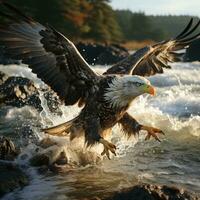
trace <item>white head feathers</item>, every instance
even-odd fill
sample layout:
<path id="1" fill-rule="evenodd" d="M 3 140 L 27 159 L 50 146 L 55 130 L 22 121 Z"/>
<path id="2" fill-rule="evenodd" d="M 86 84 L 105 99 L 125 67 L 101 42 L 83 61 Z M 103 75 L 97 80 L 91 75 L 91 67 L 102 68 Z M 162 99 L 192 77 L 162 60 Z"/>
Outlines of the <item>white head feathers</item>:
<path id="1" fill-rule="evenodd" d="M 133 99 L 142 94 L 145 93 L 144 89 L 140 86 L 150 85 L 150 83 L 146 78 L 134 75 L 135 76 L 129 75 L 125 75 L 127 76 L 118 77 L 114 78 L 110 84 L 109 83 L 109 87 L 104 95 L 105 100 L 109 102 L 110 103 L 112 107 L 121 107 L 129 105 Z"/>

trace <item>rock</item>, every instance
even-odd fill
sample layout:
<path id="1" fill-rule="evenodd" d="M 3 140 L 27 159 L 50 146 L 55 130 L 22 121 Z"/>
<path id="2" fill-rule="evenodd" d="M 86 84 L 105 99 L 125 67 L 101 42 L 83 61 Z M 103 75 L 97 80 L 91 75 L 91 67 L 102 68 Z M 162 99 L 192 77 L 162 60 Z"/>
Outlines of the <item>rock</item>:
<path id="1" fill-rule="evenodd" d="M 75 45 L 89 64 L 93 64 L 108 65 L 116 63 L 125 58 L 129 55 L 129 53 L 127 49 L 117 44 L 108 44 L 90 43 L 86 43 L 80 42 Z M 0 48 L 0 64 L 5 64 L 3 65 L 12 64 L 20 64 L 20 61 L 10 59 L 4 54 L 4 50 L 2 46 Z"/>
<path id="2" fill-rule="evenodd" d="M 50 148 L 49 152 L 47 151 L 44 153 L 39 153 L 31 158 L 29 161 L 31 166 L 51 166 L 55 164 L 58 165 L 64 165 L 68 164 L 68 160 L 64 151 L 61 151 L 58 155 L 54 155 L 55 157 L 52 156 L 52 153 Z"/>
<path id="3" fill-rule="evenodd" d="M 35 167 L 40 166 L 44 166 L 42 165 L 48 166 L 50 161 L 49 157 L 47 155 L 43 154 L 39 154 L 34 156 L 29 160 L 31 166 L 37 166 Z"/>
<path id="4" fill-rule="evenodd" d="M 200 61 L 200 50 L 199 52 L 200 46 L 200 39 L 197 40 L 191 43 L 191 45 L 187 48 L 186 53 L 184 56 L 184 61 L 187 62 Z"/>
<path id="5" fill-rule="evenodd" d="M 44 96 L 47 101 L 47 105 L 50 111 L 57 114 L 62 114 L 62 112 L 59 107 L 60 107 L 61 103 L 58 97 L 51 89 L 47 87 L 46 89 L 38 89 L 33 82 L 27 78 L 19 77 L 15 77 L 13 76 L 9 77 L 5 74 L 2 72 L 0 72 L 0 104 L 2 104 L 10 106 L 19 107 L 19 108 L 27 105 L 36 108 L 40 113 L 43 109 L 41 103 L 39 91 L 43 92 Z"/>
<path id="6" fill-rule="evenodd" d="M 76 149 L 76 150 L 70 147 L 66 147 L 64 142 L 59 140 L 56 141 L 52 138 L 46 137 L 48 138 L 43 139 L 39 144 L 38 142 L 38 150 L 34 152 L 36 153 L 29 161 L 32 166 L 41 167 L 45 169 L 45 170 L 41 169 L 40 171 L 45 171 L 47 166 L 50 171 L 52 171 L 58 173 L 65 173 L 73 170 L 80 166 L 84 166 L 94 164 L 101 162 L 101 158 L 96 152 L 84 151 L 82 150 L 84 149 Z M 73 157 L 74 159 L 71 158 Z"/>
<path id="7" fill-rule="evenodd" d="M 42 107 L 40 105 L 40 101 L 38 97 L 39 93 L 38 93 L 36 88 L 33 82 L 26 78 L 18 77 L 9 77 L 6 74 L 5 76 L 8 78 L 5 79 L 4 77 L 4 81 L 0 83 L 0 92 L 1 100 L 0 102 L 4 103 L 6 105 L 14 106 L 18 107 L 22 107 L 26 105 L 29 105 L 34 107 L 39 110 L 42 110 Z M 3 77 L 4 75 L 2 72 L 1 73 L 1 77 Z"/>
<path id="8" fill-rule="evenodd" d="M 41 173 L 47 172 L 49 170 L 55 173 L 65 173 L 73 170 L 77 168 L 78 167 L 71 163 L 68 163 L 68 159 L 64 151 L 61 151 L 59 154 L 55 153 L 56 155 L 51 155 L 54 154 L 54 153 L 50 151 L 53 149 L 51 149 L 48 151 L 49 146 L 47 149 L 48 150 L 44 153 L 40 154 L 40 153 L 32 157 L 29 161 L 31 166 L 39 167 L 38 171 Z"/>
<path id="9" fill-rule="evenodd" d="M 28 184 L 28 179 L 27 177 L 19 167 L 10 160 L 14 160 L 19 153 L 19 151 L 15 146 L 14 144 L 10 139 L 3 136 L 1 136 L 0 139 L 0 196 L 4 195 L 4 194 L 13 190 L 16 188 L 21 187 L 27 184 Z"/>
<path id="10" fill-rule="evenodd" d="M 65 152 L 59 146 L 56 142 L 47 137 L 48 138 L 44 138 L 38 145 L 39 147 L 37 150 L 37 154 L 32 157 L 29 161 L 32 166 L 51 166 L 55 164 L 58 165 L 64 165 L 68 164 L 68 160 Z"/>
<path id="11" fill-rule="evenodd" d="M 63 114 L 60 108 L 61 104 L 62 104 L 59 98 L 54 91 L 50 89 L 45 89 L 47 90 L 43 90 L 45 99 L 47 100 L 47 105 L 50 111 L 59 115 L 62 115 Z"/>
<path id="12" fill-rule="evenodd" d="M 109 197 L 103 199 L 106 200 L 199 200 L 200 198 L 191 193 L 175 187 L 166 186 L 166 185 L 161 186 L 148 184 L 140 184 L 142 185 L 137 185 L 131 188 L 124 189 L 120 191 L 110 195 Z"/>
<path id="13" fill-rule="evenodd" d="M 22 171 L 18 166 L 11 163 L 2 163 L 1 161 L 0 166 L 0 196 L 4 195 L 4 194 L 9 192 L 19 187 L 22 187 L 28 184 L 28 178 Z"/>
<path id="14" fill-rule="evenodd" d="M 4 83 L 8 78 L 8 76 L 2 72 L 0 70 L 0 85 Z"/>
<path id="15" fill-rule="evenodd" d="M 0 136 L 0 159 L 3 160 L 14 160 L 15 157 L 19 154 L 19 150 L 17 150 L 13 142 L 9 139 L 3 136 Z"/>
<path id="16" fill-rule="evenodd" d="M 116 63 L 125 58 L 129 55 L 129 54 L 128 50 L 121 46 L 116 44 L 101 44 L 95 43 L 97 44 L 90 43 L 86 43 L 80 42 L 76 44 L 76 46 L 82 55 L 89 64 L 94 65 L 98 65 L 96 64 L 103 65 L 110 65 Z"/>

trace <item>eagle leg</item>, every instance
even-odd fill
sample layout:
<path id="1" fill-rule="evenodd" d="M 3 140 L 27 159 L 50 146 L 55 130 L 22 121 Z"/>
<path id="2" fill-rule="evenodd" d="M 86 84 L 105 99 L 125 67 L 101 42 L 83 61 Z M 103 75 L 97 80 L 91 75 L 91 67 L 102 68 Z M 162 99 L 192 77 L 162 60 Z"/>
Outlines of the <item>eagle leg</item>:
<path id="1" fill-rule="evenodd" d="M 102 130 L 99 117 L 96 117 L 91 115 L 91 117 L 87 119 L 85 126 L 85 141 L 88 147 L 93 145 L 97 143 L 99 143 L 103 144 L 104 148 L 103 152 L 101 154 L 102 156 L 105 155 L 110 159 L 110 155 L 109 151 L 115 155 L 116 155 L 115 150 L 116 150 L 116 146 L 113 144 L 109 142 L 102 137 Z"/>
<path id="2" fill-rule="evenodd" d="M 151 136 L 157 140 L 157 141 L 161 142 L 161 141 L 158 136 L 158 134 L 162 134 L 165 135 L 163 131 L 157 128 L 146 126 L 142 125 L 141 128 L 141 130 L 143 130 L 147 131 L 147 137 L 146 135 L 145 140 L 149 140 L 151 137 Z"/>
<path id="3" fill-rule="evenodd" d="M 127 113 L 126 112 L 123 116 L 118 122 L 121 126 L 121 128 L 123 132 L 128 138 L 132 136 L 133 135 L 139 134 L 139 132 L 141 129 L 142 125 L 141 125 L 131 116 Z"/>
<path id="4" fill-rule="evenodd" d="M 101 154 L 102 156 L 106 154 L 106 155 L 110 161 L 110 155 L 109 151 L 112 152 L 116 157 L 116 151 L 115 153 L 116 149 L 116 146 L 113 144 L 102 138 L 98 141 L 103 144 L 104 148 L 103 152 Z"/>
<path id="5" fill-rule="evenodd" d="M 145 139 L 145 140 L 149 140 L 152 137 L 156 139 L 157 141 L 161 142 L 161 141 L 158 136 L 158 134 L 163 134 L 164 136 L 164 132 L 161 130 L 157 128 L 146 126 L 140 124 L 131 116 L 127 113 L 123 114 L 125 115 L 117 122 L 122 126 L 122 130 L 129 138 L 132 135 L 134 135 L 142 130 L 147 131 L 147 135 Z"/>

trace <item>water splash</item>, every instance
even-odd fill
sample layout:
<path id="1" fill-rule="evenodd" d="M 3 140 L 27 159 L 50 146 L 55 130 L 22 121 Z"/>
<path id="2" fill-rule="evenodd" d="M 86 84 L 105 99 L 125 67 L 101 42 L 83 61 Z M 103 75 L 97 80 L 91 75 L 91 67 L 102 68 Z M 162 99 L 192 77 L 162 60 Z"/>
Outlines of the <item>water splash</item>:
<path id="1" fill-rule="evenodd" d="M 199 164 L 198 160 L 200 149 L 199 150 L 200 130 L 200 80 L 199 76 L 200 72 L 200 63 L 179 63 L 172 66 L 173 70 L 165 70 L 166 73 L 157 75 L 148 79 L 157 89 L 157 97 L 143 96 L 139 97 L 133 104 L 128 112 L 141 123 L 161 128 L 166 134 L 161 144 L 154 141 L 144 142 L 145 134 L 141 133 L 139 137 L 133 138 L 129 140 L 122 136 L 120 129 L 116 126 L 110 139 L 118 147 L 117 152 L 118 156 L 112 159 L 112 161 L 103 160 L 101 168 L 103 175 L 111 172 L 113 180 L 119 181 L 116 177 L 121 177 L 120 182 L 130 177 L 136 177 L 137 180 L 145 180 L 148 182 L 155 182 L 165 184 L 173 182 L 193 190 L 199 191 L 198 181 L 200 177 Z M 61 105 L 62 116 L 58 116 L 49 111 L 47 104 L 42 92 L 40 90 L 40 99 L 42 103 L 43 111 L 38 114 L 36 110 L 29 107 L 0 109 L 0 116 L 1 120 L 0 127 L 6 133 L 12 133 L 10 127 L 14 128 L 16 125 L 13 121 L 17 121 L 17 127 L 25 127 L 28 123 L 33 133 L 29 135 L 35 135 L 40 140 L 46 136 L 40 130 L 41 126 L 45 127 L 61 123 L 71 119 L 79 114 L 80 110 L 77 106 L 66 107 Z M 92 160 L 96 159 L 102 151 L 102 146 L 99 145 L 89 150 L 84 148 L 84 140 L 78 140 L 70 143 L 68 138 L 50 137 L 59 144 L 59 148 L 64 149 L 71 162 L 76 162 L 79 166 L 84 158 L 93 164 Z M 71 186 L 75 187 L 78 175 L 76 174 L 74 179 L 69 175 L 64 176 L 62 180 L 54 177 L 58 182 L 52 180 L 47 183 L 44 177 L 37 177 L 33 186 L 35 193 L 34 198 L 42 194 L 41 190 L 34 184 L 37 182 L 47 184 L 48 188 L 53 188 L 57 184 L 60 186 L 56 189 L 62 190 L 60 194 L 67 193 Z M 0 69 L 12 75 L 17 75 L 31 78 L 39 87 L 47 87 L 37 77 L 24 67 L 15 66 L 5 67 L 0 65 Z M 28 154 L 27 159 L 22 159 L 18 158 L 18 162 L 22 164 L 27 164 L 28 159 L 35 154 L 35 149 L 39 147 L 31 141 L 29 137 L 29 141 L 23 149 L 23 153 Z M 17 194 L 21 199 L 25 199 L 26 195 L 28 195 L 31 189 L 31 184 L 30 187 Z M 106 69 L 98 65 L 95 69 L 100 73 Z M 91 174 L 90 170 L 84 172 L 87 178 Z M 51 192 L 48 192 L 40 197 L 51 196 Z M 63 181 L 64 189 L 59 183 Z M 87 184 L 87 179 L 85 179 L 83 184 Z M 21 128 L 17 132 L 20 135 Z M 93 185 L 98 184 L 94 181 Z M 16 197 L 16 193 L 12 195 Z M 41 152 L 46 150 L 41 149 Z M 118 173 L 114 176 L 113 173 Z M 102 179 L 106 182 L 108 180 Z"/>

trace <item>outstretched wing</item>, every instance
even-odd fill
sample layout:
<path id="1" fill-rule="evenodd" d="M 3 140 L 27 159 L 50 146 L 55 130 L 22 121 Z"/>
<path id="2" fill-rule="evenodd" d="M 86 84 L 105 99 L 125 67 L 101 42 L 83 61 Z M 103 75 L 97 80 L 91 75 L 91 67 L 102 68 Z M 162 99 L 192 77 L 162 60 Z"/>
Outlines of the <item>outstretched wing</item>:
<path id="1" fill-rule="evenodd" d="M 185 49 L 195 40 L 200 36 L 200 33 L 193 35 L 194 31 L 199 27 L 200 21 L 198 21 L 193 27 L 193 20 L 192 18 L 183 31 L 176 37 L 169 40 L 158 43 L 154 45 L 145 47 L 137 51 L 123 60 L 119 62 L 107 70 L 104 74 L 131 74 L 135 75 L 148 76 L 153 75 L 157 73 L 163 73 L 163 68 L 170 68 L 169 63 L 181 61 L 184 53 L 179 51 Z"/>
<path id="2" fill-rule="evenodd" d="M 30 18 L 26 16 L 15 8 L 15 7 L 7 3 L 1 3 L 1 7 L 6 8 L 12 15 L 1 11 L 0 14 L 5 17 L 5 22 L 0 29 L 0 44 L 4 46 L 6 54 L 11 58 L 19 60 L 28 65 L 37 76 L 52 88 L 62 100 L 64 100 L 66 105 L 70 105 L 74 104 L 78 101 L 84 103 L 89 95 L 94 91 L 94 87 L 99 78 L 96 73 L 92 70 L 77 50 L 73 43 L 53 28 L 49 26 L 44 26 Z"/>

